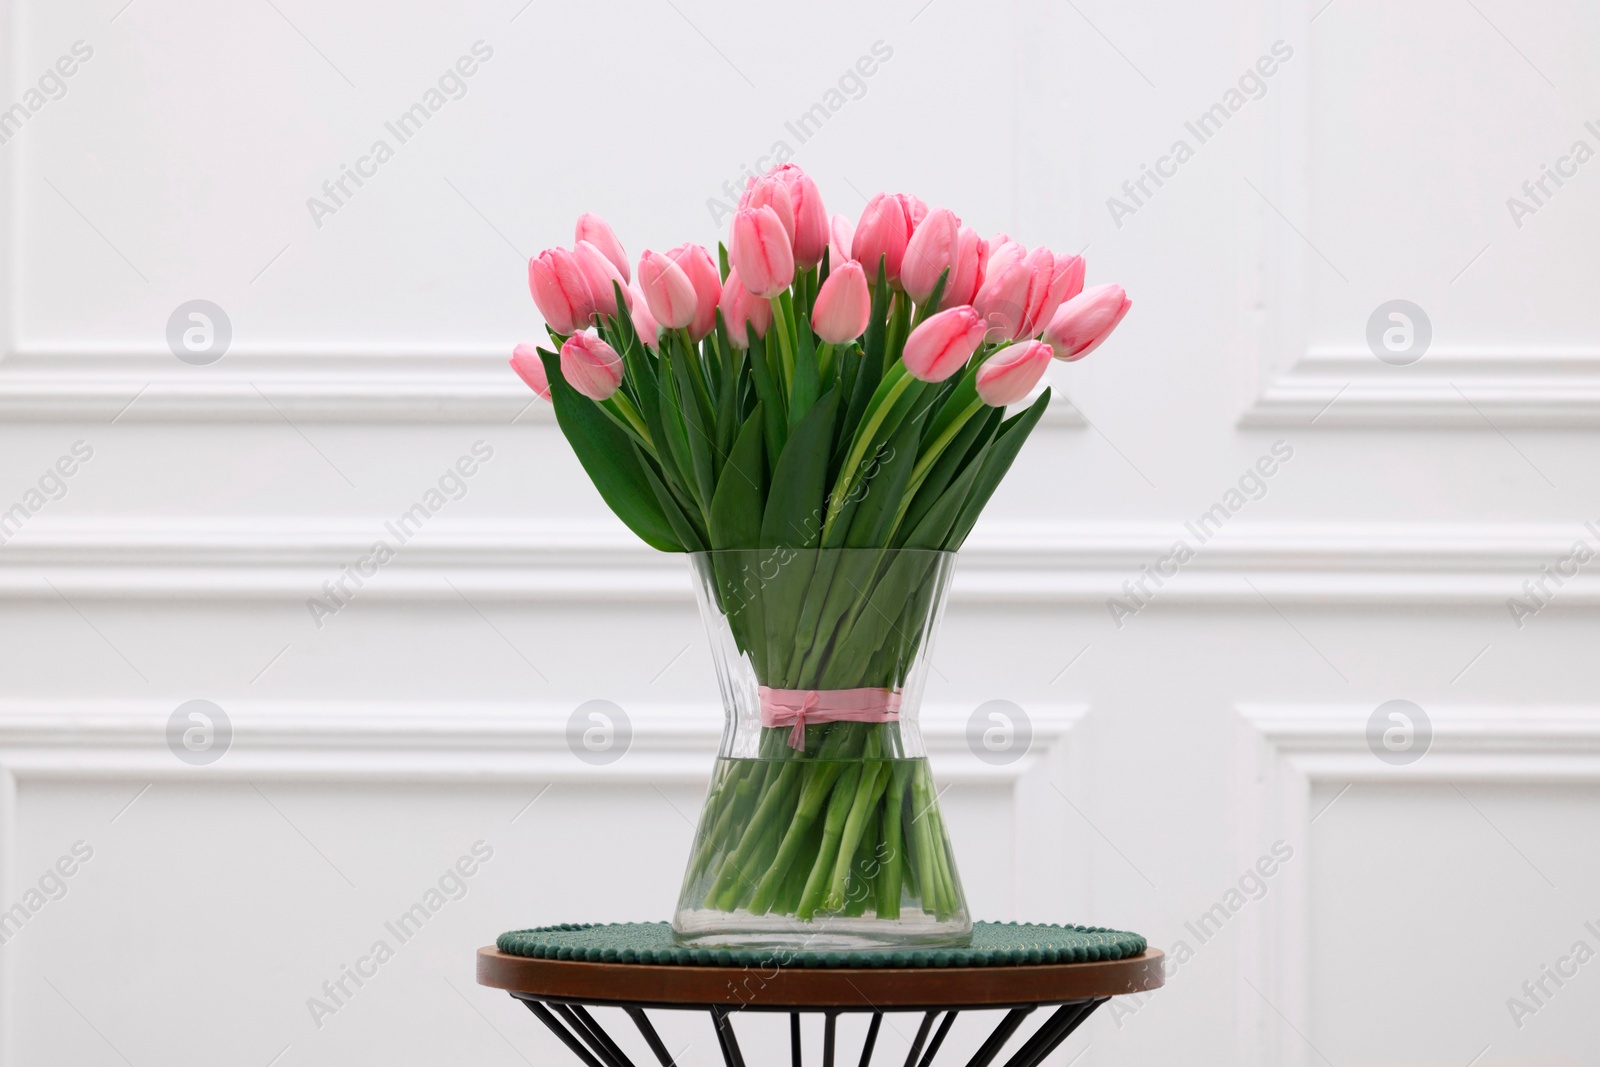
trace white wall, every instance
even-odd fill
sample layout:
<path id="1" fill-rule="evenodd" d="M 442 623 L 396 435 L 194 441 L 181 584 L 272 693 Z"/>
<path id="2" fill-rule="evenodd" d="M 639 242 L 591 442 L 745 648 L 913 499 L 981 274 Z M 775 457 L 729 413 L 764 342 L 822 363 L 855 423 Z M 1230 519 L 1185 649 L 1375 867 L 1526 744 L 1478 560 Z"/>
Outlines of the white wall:
<path id="1" fill-rule="evenodd" d="M 17 902 L 80 840 L 92 856 L 0 951 L 0 1063 L 561 1063 L 566 1054 L 520 1007 L 472 984 L 472 951 L 503 929 L 545 922 L 668 916 L 721 716 L 683 562 L 638 548 L 604 510 L 548 416 L 502 366 L 512 344 L 537 336 L 522 263 L 592 209 L 613 221 L 631 252 L 719 236 L 705 201 L 783 138 L 842 212 L 879 189 L 914 191 L 990 230 L 1088 255 L 1091 281 L 1121 280 L 1136 304 L 1114 342 L 1055 377 L 1064 396 L 972 538 L 929 685 L 931 741 L 968 894 L 980 915 L 1136 928 L 1185 960 L 1164 991 L 1099 1014 L 1054 1057 L 1057 1065 L 1585 1063 L 1599 1053 L 1600 963 L 1531 1001 L 1521 989 L 1581 941 L 1600 951 L 1600 707 L 1594 695 L 1600 585 L 1585 568 L 1518 628 L 1506 601 L 1582 542 L 1600 551 L 1592 433 L 1600 421 L 1600 330 L 1594 319 L 1600 162 L 1531 199 L 1520 188 L 1583 142 L 1600 150 L 1595 10 L 1574 0 L 1180 4 L 903 2 L 762 9 L 731 3 L 240 4 L 1 1 L 5 107 L 81 41 L 94 53 L 0 148 L 0 511 L 80 441 L 94 453 L 0 552 L 0 907 Z M 480 440 L 494 456 L 349 607 L 316 626 L 305 603 Z M 479 840 L 494 850 L 467 888 L 320 1028 L 306 1002 Z M 306 204 L 478 40 L 493 50 L 466 87 L 319 227 Z M 1120 628 L 1106 606 L 1280 440 L 1293 457 Z M 967 714 L 995 697 L 1027 708 L 1037 736 L 1028 760 L 996 769 L 965 751 Z M 580 764 L 562 739 L 568 713 L 589 698 L 617 701 L 633 719 L 633 749 L 607 768 Z M 223 759 L 190 767 L 167 750 L 167 717 L 189 699 L 216 701 L 236 731 Z M 167 317 L 194 298 L 225 308 L 234 338 L 220 363 L 190 366 L 167 350 Z M 1394 298 L 1425 308 L 1433 344 L 1415 365 L 1390 366 L 1366 346 L 1368 316 Z M 1405 766 L 1379 761 L 1364 738 L 1374 708 L 1399 698 L 1425 709 L 1433 747 Z M 879 40 L 894 53 L 807 144 L 785 130 Z M 1187 128 L 1280 41 L 1291 53 L 1204 145 Z M 1203 945 L 1189 929 L 1281 840 L 1293 854 Z M 1107 203 L 1182 137 L 1194 155 L 1115 215 Z M 687 1064 L 717 1059 L 704 1018 L 667 1026 Z M 749 1050 L 781 1047 L 769 1023 L 743 1019 Z"/>

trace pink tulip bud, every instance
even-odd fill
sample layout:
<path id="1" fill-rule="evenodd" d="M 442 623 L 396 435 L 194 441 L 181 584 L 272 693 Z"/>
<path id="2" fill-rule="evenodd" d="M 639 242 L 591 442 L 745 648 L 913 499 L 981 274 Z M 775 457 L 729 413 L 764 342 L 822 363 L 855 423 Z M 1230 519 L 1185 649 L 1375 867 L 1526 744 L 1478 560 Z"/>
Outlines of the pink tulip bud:
<path id="1" fill-rule="evenodd" d="M 908 235 L 913 232 L 924 220 L 929 213 L 929 209 L 924 201 L 912 194 L 895 194 L 903 206 L 908 222 Z"/>
<path id="2" fill-rule="evenodd" d="M 615 350 L 599 337 L 595 329 L 591 328 L 573 334 L 564 343 L 560 351 L 560 364 L 563 377 L 576 391 L 596 401 L 603 401 L 612 395 L 621 385 L 624 368 L 622 359 Z"/>
<path id="3" fill-rule="evenodd" d="M 1058 308 L 1060 303 L 1071 299 L 1083 291 L 1086 268 L 1085 260 L 1080 256 L 1065 256 L 1057 255 L 1055 261 L 1055 269 L 1052 281 L 1052 294 Z M 1042 318 L 1046 326 L 1054 314 L 1054 308 L 1050 308 Z M 1055 295 L 1059 289 L 1059 296 Z"/>
<path id="4" fill-rule="evenodd" d="M 574 254 L 560 247 L 546 250 L 529 262 L 529 286 L 535 303 L 549 327 L 558 334 L 569 334 L 590 323 L 594 315 L 595 303 Z"/>
<path id="5" fill-rule="evenodd" d="M 831 217 L 829 224 L 829 248 L 830 270 L 851 259 L 854 231 L 854 223 L 841 213 Z"/>
<path id="6" fill-rule="evenodd" d="M 717 265 L 705 248 L 697 244 L 682 244 L 665 253 L 689 276 L 696 296 L 696 311 L 689 328 L 691 338 L 697 343 L 714 330 L 716 314 L 722 283 Z"/>
<path id="7" fill-rule="evenodd" d="M 985 338 L 986 323 L 971 306 L 959 306 L 932 315 L 912 331 L 905 342 L 903 358 L 907 370 L 914 378 L 929 382 L 941 382 L 960 370 Z"/>
<path id="8" fill-rule="evenodd" d="M 1023 263 L 1028 272 L 1029 280 L 1022 319 L 1014 336 L 1018 338 L 1031 337 L 1041 332 L 1048 319 L 1040 317 L 1045 313 L 1054 274 L 1055 255 L 1047 248 L 1040 246 L 1026 256 Z M 1048 309 L 1053 314 L 1054 306 Z"/>
<path id="9" fill-rule="evenodd" d="M 694 321 L 697 305 L 695 288 L 687 273 L 669 256 L 646 250 L 639 263 L 639 286 L 646 299 L 652 317 L 663 327 L 674 329 L 688 326 Z"/>
<path id="10" fill-rule="evenodd" d="M 1087 289 L 1060 306 L 1044 332 L 1044 341 L 1051 346 L 1055 358 L 1069 362 L 1081 359 L 1103 343 L 1131 308 L 1131 302 L 1120 285 L 1106 284 Z"/>
<path id="11" fill-rule="evenodd" d="M 509 363 L 519 377 L 542 399 L 551 400 L 551 391 L 544 365 L 535 345 L 517 344 Z"/>
<path id="12" fill-rule="evenodd" d="M 738 271 L 743 285 L 756 296 L 768 298 L 778 295 L 790 286 L 794 278 L 795 266 L 791 241 L 777 212 L 770 206 L 740 209 L 733 220 L 729 251 L 731 267 Z"/>
<path id="13" fill-rule="evenodd" d="M 1018 338 L 1026 314 L 1029 285 L 1032 273 L 1023 261 L 1015 258 L 998 272 L 992 255 L 991 260 L 973 305 L 988 327 L 988 340 L 995 342 Z"/>
<path id="14" fill-rule="evenodd" d="M 733 347 L 743 350 L 749 347 L 747 325 L 754 330 L 757 337 L 764 337 L 772 321 L 772 310 L 769 302 L 754 295 L 743 284 L 736 269 L 731 269 L 721 291 L 719 306 Z"/>
<path id="15" fill-rule="evenodd" d="M 1048 324 L 1063 301 L 1077 295 L 1082 289 L 1085 265 L 1081 257 L 1053 255 L 1041 247 L 1030 254 L 1025 262 L 1033 265 L 1034 272 L 1030 279 L 1029 305 L 1025 320 L 1018 336 L 1037 338 Z M 1044 277 L 1047 264 L 1049 269 L 1048 278 Z"/>
<path id="16" fill-rule="evenodd" d="M 795 207 L 790 187 L 776 175 L 770 174 L 757 178 L 751 178 L 738 207 L 743 208 L 758 209 L 762 207 L 771 207 L 777 215 L 792 247 L 795 239 L 796 221 Z"/>
<path id="17" fill-rule="evenodd" d="M 623 290 L 625 302 L 629 297 L 628 282 L 598 247 L 587 241 L 580 241 L 575 248 L 573 255 L 593 299 L 595 310 L 603 315 L 615 317 L 617 313 L 615 285 Z"/>
<path id="18" fill-rule="evenodd" d="M 1000 234 L 990 240 L 988 263 L 986 278 L 997 276 L 1013 263 L 1021 261 L 1026 258 L 1027 250 L 1025 246 Z"/>
<path id="19" fill-rule="evenodd" d="M 852 341 L 863 334 L 867 327 L 871 305 L 871 295 L 864 271 L 857 261 L 848 261 L 831 271 L 819 290 L 813 308 L 812 326 L 817 335 L 829 344 L 843 344 Z"/>
<path id="20" fill-rule="evenodd" d="M 898 283 L 901 273 L 904 253 L 911 233 L 911 226 L 902 200 L 894 195 L 879 193 L 869 201 L 854 232 L 851 257 L 862 264 L 870 279 L 876 281 L 880 260 L 885 264 L 887 277 L 891 283 Z"/>
<path id="21" fill-rule="evenodd" d="M 938 208 L 931 212 L 913 233 L 906 247 L 901 270 L 901 285 L 913 302 L 920 305 L 928 300 L 942 272 L 954 267 L 959 243 L 960 221 L 948 208 Z"/>
<path id="22" fill-rule="evenodd" d="M 1002 407 L 1019 402 L 1029 394 L 1042 377 L 1051 359 L 1051 348 L 1041 341 L 1025 341 L 1010 345 L 992 354 L 979 369 L 975 377 L 976 391 L 985 404 L 996 407 Z"/>
<path id="23" fill-rule="evenodd" d="M 594 213 L 585 213 L 577 220 L 574 243 L 587 241 L 594 245 L 616 269 L 626 283 L 631 280 L 630 269 L 626 253 L 611 227 L 604 219 Z"/>
<path id="24" fill-rule="evenodd" d="M 988 262 L 988 245 L 971 227 L 962 227 L 959 233 L 954 264 L 950 279 L 941 302 L 941 309 L 974 302 Z"/>
<path id="25" fill-rule="evenodd" d="M 659 326 L 649 310 L 648 303 L 641 292 L 632 287 L 630 305 L 631 319 L 635 331 L 646 346 L 653 350 L 659 350 Z"/>
<path id="26" fill-rule="evenodd" d="M 787 186 L 792 203 L 794 216 L 793 242 L 794 258 L 798 267 L 810 271 L 820 263 L 829 242 L 829 222 L 820 193 L 814 181 L 797 165 L 784 163 L 769 171 L 768 177 L 775 177 Z"/>

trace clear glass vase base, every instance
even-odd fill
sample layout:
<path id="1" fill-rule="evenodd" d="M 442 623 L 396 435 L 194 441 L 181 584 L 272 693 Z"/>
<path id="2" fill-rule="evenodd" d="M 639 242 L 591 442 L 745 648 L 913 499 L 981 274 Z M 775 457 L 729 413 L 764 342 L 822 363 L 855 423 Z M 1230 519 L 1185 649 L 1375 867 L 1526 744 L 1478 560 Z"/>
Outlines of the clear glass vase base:
<path id="1" fill-rule="evenodd" d="M 969 917 L 940 919 L 916 909 L 903 909 L 899 917 L 889 922 L 870 915 L 858 917 L 830 916 L 807 922 L 788 917 L 703 909 L 680 911 L 671 926 L 678 943 L 696 948 L 729 948 L 804 951 L 856 951 L 935 947 L 964 947 L 971 941 L 972 925 Z"/>

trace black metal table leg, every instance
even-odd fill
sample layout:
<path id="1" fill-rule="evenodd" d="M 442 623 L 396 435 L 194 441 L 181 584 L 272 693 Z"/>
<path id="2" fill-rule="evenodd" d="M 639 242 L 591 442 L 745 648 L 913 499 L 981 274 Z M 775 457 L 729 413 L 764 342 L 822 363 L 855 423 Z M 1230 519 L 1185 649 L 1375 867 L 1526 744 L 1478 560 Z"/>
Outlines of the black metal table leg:
<path id="1" fill-rule="evenodd" d="M 924 1016 L 906 1059 L 904 1067 L 916 1067 L 918 1057 L 922 1050 L 935 1019 L 939 1015 L 938 1011 L 928 1011 Z"/>
<path id="2" fill-rule="evenodd" d="M 611 1059 L 621 1067 L 634 1067 L 631 1061 L 609 1035 L 582 1005 L 569 1005 L 569 1009 L 587 1028 L 596 1041 L 605 1049 Z"/>
<path id="3" fill-rule="evenodd" d="M 790 1028 L 792 1059 L 792 1067 L 803 1067 L 800 1014 L 796 1012 L 790 1012 Z"/>
<path id="4" fill-rule="evenodd" d="M 533 1000 L 521 1000 L 525 1005 L 538 1018 L 588 1067 L 606 1067 L 575 1037 L 565 1027 L 544 1004 Z"/>
<path id="5" fill-rule="evenodd" d="M 1105 1000 L 1100 1000 L 1065 1004 L 1059 1008 L 1004 1066 L 1006 1067 L 1036 1067 L 1058 1047 Z"/>
<path id="6" fill-rule="evenodd" d="M 718 1042 L 722 1052 L 726 1067 L 745 1067 L 727 1009 L 714 1007 L 710 1009 Z"/>
<path id="7" fill-rule="evenodd" d="M 1033 1005 L 1010 1010 L 991 1035 L 969 1061 L 966 1067 L 987 1067 L 1003 1047 L 1005 1043 L 1020 1025 L 1024 1018 L 1034 1010 Z"/>
<path id="8" fill-rule="evenodd" d="M 836 1012 L 825 1012 L 823 1060 L 823 1067 L 834 1067 L 837 1016 Z"/>
<path id="9" fill-rule="evenodd" d="M 658 1059 L 662 1067 L 676 1067 L 673 1057 L 669 1053 L 656 1030 L 643 1009 L 635 1007 L 623 1008 L 633 1021 L 652 1052 Z"/>
<path id="10" fill-rule="evenodd" d="M 634 1067 L 631 1063 L 610 1040 L 582 1007 L 551 1001 L 550 1009 L 565 1021 L 575 1035 L 587 1045 L 598 1060 L 606 1067 Z"/>
<path id="11" fill-rule="evenodd" d="M 933 1061 L 941 1045 L 959 1012 L 953 1009 L 947 1011 L 934 1034 L 925 1054 L 920 1062 L 919 1067 L 928 1067 Z"/>
<path id="12" fill-rule="evenodd" d="M 874 1011 L 864 1043 L 862 1053 L 858 1067 L 869 1067 L 871 1058 L 882 1021 L 883 1013 Z"/>

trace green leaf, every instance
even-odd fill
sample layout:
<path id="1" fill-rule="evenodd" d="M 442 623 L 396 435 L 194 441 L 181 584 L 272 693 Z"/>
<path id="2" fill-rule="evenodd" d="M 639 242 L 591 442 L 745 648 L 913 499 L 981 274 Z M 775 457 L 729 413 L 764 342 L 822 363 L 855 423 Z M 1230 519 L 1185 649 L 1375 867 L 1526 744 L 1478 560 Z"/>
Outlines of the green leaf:
<path id="1" fill-rule="evenodd" d="M 666 447 L 657 449 L 663 453 L 663 467 L 668 468 L 668 458 L 683 490 L 695 503 L 696 508 L 704 508 L 706 500 L 698 495 L 699 486 L 690 444 L 690 433 L 685 421 L 684 406 L 680 400 L 678 389 L 670 364 L 670 356 L 663 354 L 667 365 L 662 367 L 658 376 L 659 400 L 658 405 Z"/>
<path id="2" fill-rule="evenodd" d="M 683 546 L 669 523 L 650 483 L 651 476 L 626 435 L 606 417 L 597 404 L 572 388 L 560 375 L 559 356 L 547 352 L 543 358 L 559 426 L 602 498 L 622 522 L 650 546 L 665 551 L 684 551 Z"/>
<path id="3" fill-rule="evenodd" d="M 636 454 L 658 503 L 677 538 L 687 552 L 703 551 L 705 547 L 705 538 L 694 522 L 692 516 L 680 506 L 669 489 L 651 467 L 646 457 L 635 447 Z"/>
<path id="4" fill-rule="evenodd" d="M 703 510 L 708 509 L 715 485 L 710 432 L 710 401 L 703 397 L 705 386 L 694 356 L 680 331 L 672 331 L 670 344 L 665 346 L 685 429 L 685 439 L 696 491 L 694 495 Z"/>
<path id="5" fill-rule="evenodd" d="M 905 495 L 918 455 L 918 442 L 922 431 L 923 417 L 921 413 L 903 422 L 900 428 L 871 461 L 875 469 L 860 481 L 854 492 L 860 496 L 849 522 L 849 533 L 844 540 L 847 548 L 879 547 L 885 545 L 895 519 L 903 508 Z"/>
<path id="6" fill-rule="evenodd" d="M 759 543 L 765 491 L 766 469 L 762 452 L 764 425 L 764 414 L 759 403 L 744 423 L 719 479 L 711 505 L 709 528 L 710 542 L 713 549 L 754 549 Z"/>
<path id="7" fill-rule="evenodd" d="M 1003 425 L 1000 433 L 988 448 L 970 495 L 943 546 L 953 550 L 959 549 L 975 524 L 982 510 L 1009 469 L 1016 456 L 1043 414 L 1050 400 L 1050 390 L 1046 389 L 1026 411 Z"/>
<path id="8" fill-rule="evenodd" d="M 919 325 L 939 309 L 939 305 L 950 276 L 950 267 L 945 267 L 930 294 L 929 298 L 922 304 L 918 308 L 913 327 Z"/>
<path id="9" fill-rule="evenodd" d="M 783 451 L 788 434 L 786 408 L 777 383 L 773 379 L 764 341 L 751 330 L 747 334 L 749 342 L 748 360 L 758 400 L 765 410 L 765 429 L 768 459 L 774 464 Z"/>
<path id="10" fill-rule="evenodd" d="M 789 417 L 791 429 L 797 425 L 812 406 L 820 392 L 819 372 L 814 338 L 807 315 L 801 313 L 797 325 L 797 342 L 795 376 L 792 384 Z"/>
<path id="11" fill-rule="evenodd" d="M 993 408 L 987 417 L 970 419 L 927 471 L 920 485 L 912 488 L 914 494 L 899 525 L 894 543 L 898 545 L 906 533 L 915 529 L 928 512 L 937 502 L 960 470 L 972 461 L 978 449 L 987 444 L 997 431 L 1004 417 L 1003 409 Z"/>
<path id="12" fill-rule="evenodd" d="M 761 526 L 762 547 L 783 546 L 807 548 L 816 546 L 820 539 L 830 446 L 838 404 L 838 392 L 831 389 L 795 427 L 776 463 Z"/>

